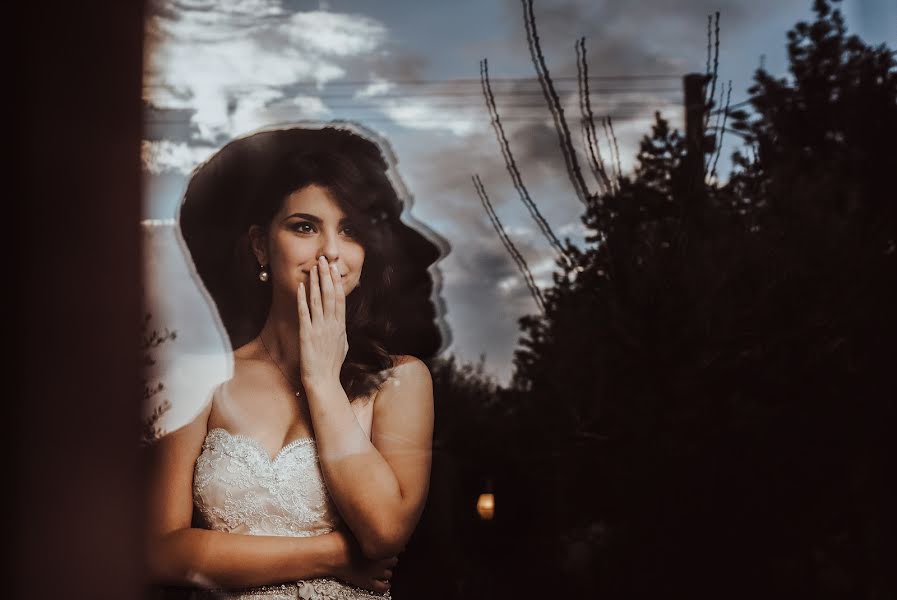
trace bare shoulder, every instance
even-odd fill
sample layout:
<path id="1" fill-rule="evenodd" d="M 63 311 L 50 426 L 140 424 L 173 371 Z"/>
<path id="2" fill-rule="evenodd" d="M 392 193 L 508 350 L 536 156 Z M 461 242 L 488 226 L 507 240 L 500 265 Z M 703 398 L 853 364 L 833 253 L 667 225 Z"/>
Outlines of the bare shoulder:
<path id="1" fill-rule="evenodd" d="M 392 355 L 393 366 L 387 379 L 386 384 L 392 381 L 432 385 L 432 378 L 429 369 L 425 363 L 417 357 L 410 355 Z"/>
<path id="2" fill-rule="evenodd" d="M 408 355 L 393 356 L 393 365 L 388 376 L 375 396 L 374 407 L 374 443 L 382 451 L 397 444 L 397 440 L 403 440 L 407 443 L 427 445 L 432 436 L 434 420 L 434 402 L 432 378 L 428 367 L 423 361 L 416 357 Z"/>
<path id="3" fill-rule="evenodd" d="M 412 407 L 428 411 L 432 411 L 433 399 L 432 381 L 430 372 L 426 364 L 418 358 L 408 355 L 397 355 L 393 357 L 393 366 L 389 371 L 389 375 L 383 383 L 375 396 L 374 411 L 378 412 L 395 410 L 404 411 Z"/>

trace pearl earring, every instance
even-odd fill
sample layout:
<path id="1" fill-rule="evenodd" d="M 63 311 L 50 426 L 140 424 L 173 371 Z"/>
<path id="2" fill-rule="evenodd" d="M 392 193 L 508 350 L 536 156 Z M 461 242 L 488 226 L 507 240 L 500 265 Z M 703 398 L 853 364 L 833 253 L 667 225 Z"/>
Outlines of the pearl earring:
<path id="1" fill-rule="evenodd" d="M 264 265 L 262 265 L 258 276 L 259 280 L 263 282 L 267 282 L 269 278 L 269 274 Z"/>

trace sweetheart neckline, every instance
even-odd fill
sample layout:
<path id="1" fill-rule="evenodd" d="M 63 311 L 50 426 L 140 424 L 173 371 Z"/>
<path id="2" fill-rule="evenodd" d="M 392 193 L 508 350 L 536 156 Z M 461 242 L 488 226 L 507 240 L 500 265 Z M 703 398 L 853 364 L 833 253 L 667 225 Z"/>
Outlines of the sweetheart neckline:
<path id="1" fill-rule="evenodd" d="M 219 431 L 233 439 L 240 439 L 246 441 L 252 445 L 267 459 L 269 464 L 275 464 L 282 455 L 293 447 L 305 445 L 316 446 L 315 438 L 305 437 L 297 438 L 289 442 L 280 449 L 272 458 L 260 441 L 251 436 L 233 433 L 226 429 L 221 427 L 216 427 L 208 431 L 206 439 L 214 432 Z"/>

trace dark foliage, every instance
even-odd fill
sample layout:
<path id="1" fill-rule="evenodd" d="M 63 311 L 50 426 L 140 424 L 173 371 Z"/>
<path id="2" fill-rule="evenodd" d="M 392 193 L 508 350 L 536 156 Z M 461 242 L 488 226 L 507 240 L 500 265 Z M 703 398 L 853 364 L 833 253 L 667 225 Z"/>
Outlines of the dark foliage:
<path id="1" fill-rule="evenodd" d="M 753 110 L 732 113 L 733 128 L 744 133 L 757 159 L 738 154 L 731 183 L 693 192 L 685 185 L 683 140 L 658 114 L 652 135 L 643 139 L 637 171 L 615 193 L 592 199 L 583 222 L 597 233 L 572 266 L 563 266 L 546 296 L 546 314 L 522 319 L 525 336 L 516 357 L 515 389 L 530 396 L 548 446 L 558 452 L 553 468 L 564 499 L 559 507 L 545 506 L 543 519 L 558 524 L 557 532 L 574 531 L 558 543 L 579 553 L 569 585 L 608 598 L 676 592 L 731 597 L 886 597 L 897 593 L 888 561 L 894 550 L 894 497 L 885 485 L 894 465 L 890 429 L 895 421 L 894 352 L 889 343 L 897 336 L 897 223 L 892 178 L 897 162 L 897 78 L 893 51 L 869 47 L 845 32 L 842 16 L 826 2 L 817 1 L 815 22 L 798 24 L 788 35 L 792 77 L 779 80 L 760 70 L 750 93 Z M 534 479 L 515 494 L 545 482 Z M 569 562 L 553 565 L 560 576 Z"/>
<path id="2" fill-rule="evenodd" d="M 552 286 L 544 291 L 545 313 L 524 318 L 511 389 L 497 389 L 480 374 L 450 362 L 434 369 L 438 407 L 434 483 L 452 490 L 432 493 L 423 528 L 440 521 L 446 535 L 442 553 L 415 591 L 431 596 L 436 577 L 445 598 L 564 597 L 884 598 L 897 596 L 893 572 L 896 499 L 888 484 L 896 470 L 892 429 L 896 421 L 893 339 L 897 338 L 897 222 L 892 178 L 897 164 L 897 72 L 893 52 L 847 35 L 840 11 L 818 0 L 813 23 L 798 23 L 787 37 L 792 76 L 777 80 L 762 69 L 756 73 L 749 109 L 728 110 L 726 126 L 745 138 L 728 184 L 689 185 L 685 141 L 658 113 L 652 133 L 642 141 L 636 172 L 588 199 L 583 221 L 594 234 L 583 249 L 567 244 Z M 496 520 L 477 522 L 473 502 L 489 479 L 496 492 Z M 708 148 L 704 165 L 716 163 Z"/>

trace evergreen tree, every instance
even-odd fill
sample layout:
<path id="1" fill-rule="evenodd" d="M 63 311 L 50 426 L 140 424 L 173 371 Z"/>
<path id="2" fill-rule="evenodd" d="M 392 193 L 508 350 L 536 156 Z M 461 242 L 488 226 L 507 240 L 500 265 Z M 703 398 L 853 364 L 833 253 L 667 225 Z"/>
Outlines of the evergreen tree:
<path id="1" fill-rule="evenodd" d="M 514 390 L 526 398 L 521 413 L 554 463 L 548 468 L 559 481 L 561 504 L 546 503 L 544 519 L 564 531 L 604 531 L 592 537 L 582 577 L 613 597 L 674 591 L 731 597 L 883 597 L 897 593 L 885 562 L 894 525 L 885 473 L 895 472 L 887 423 L 894 423 L 892 339 L 897 335 L 894 195 L 888 180 L 897 162 L 897 80 L 893 51 L 869 47 L 846 33 L 841 12 L 818 0 L 813 23 L 798 23 L 788 36 L 792 78 L 777 80 L 761 69 L 751 90 L 753 111 L 733 115 L 735 129 L 743 132 L 757 159 L 735 155 L 737 170 L 727 185 L 706 187 L 696 204 L 684 182 L 682 137 L 658 116 L 651 135 L 643 140 L 636 171 L 612 193 L 591 199 L 583 221 L 594 233 L 585 249 L 568 248 L 574 261 L 559 266 L 542 315 L 523 318 L 521 346 L 515 357 Z M 562 551 L 553 569 L 563 572 Z"/>
<path id="2" fill-rule="evenodd" d="M 763 69 L 757 70 L 754 86 L 749 90 L 753 112 L 734 115 L 732 128 L 744 132 L 757 157 L 754 162 L 737 152 L 735 159 L 742 169 L 736 173 L 735 183 L 742 199 L 768 206 L 768 218 L 801 211 L 801 218 L 826 221 L 837 220 L 863 238 L 872 236 L 882 251 L 891 247 L 897 238 L 897 208 L 892 179 L 897 160 L 897 64 L 894 51 L 883 45 L 871 48 L 854 35 L 848 35 L 842 13 L 825 0 L 814 0 L 815 22 L 797 24 L 787 35 L 791 78 L 777 79 Z"/>

